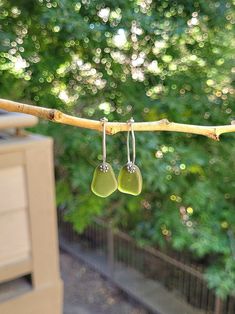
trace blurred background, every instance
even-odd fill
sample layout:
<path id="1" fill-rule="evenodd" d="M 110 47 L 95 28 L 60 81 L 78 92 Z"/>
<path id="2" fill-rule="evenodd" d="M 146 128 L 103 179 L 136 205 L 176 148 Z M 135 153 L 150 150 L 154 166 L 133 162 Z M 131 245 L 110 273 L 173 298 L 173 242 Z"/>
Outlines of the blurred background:
<path id="1" fill-rule="evenodd" d="M 161 1 L 153 0 L 111 1 L 39 0 L 35 1 L 15 0 L 0 0 L 0 96 L 4 98 L 60 110 L 66 113 L 90 119 L 98 119 L 105 117 L 111 121 L 127 121 L 132 115 L 136 121 L 152 121 L 166 118 L 174 122 L 205 125 L 229 124 L 235 115 L 234 94 L 234 31 L 235 15 L 233 0 L 203 1 Z M 148 270 L 146 276 L 160 280 L 166 288 L 178 291 L 179 296 L 204 311 L 213 312 L 216 297 L 224 302 L 223 313 L 235 313 L 235 300 L 231 301 L 235 290 L 235 181 L 234 177 L 235 161 L 234 134 L 223 135 L 220 142 L 198 136 L 163 132 L 136 132 L 137 165 L 141 168 L 143 179 L 143 190 L 140 196 L 134 197 L 116 192 L 109 198 L 101 199 L 91 193 L 90 186 L 94 169 L 101 161 L 101 133 L 42 121 L 31 131 L 54 137 L 55 144 L 54 150 L 56 181 L 56 198 L 60 224 L 68 243 L 76 238 L 75 242 L 84 241 L 91 251 L 98 251 L 109 256 L 109 274 L 113 272 L 113 263 L 120 262 L 139 271 Z M 126 161 L 126 133 L 107 137 L 107 156 L 116 173 Z M 142 261 L 146 246 L 201 272 L 203 284 L 193 283 L 192 276 L 168 261 L 174 267 L 172 271 L 164 258 L 161 266 L 149 256 Z M 133 250 L 128 249 L 127 244 L 117 240 L 114 233 L 120 231 L 133 241 Z M 195 300 L 197 294 L 203 296 L 203 287 L 213 294 L 212 301 Z M 107 229 L 111 232 L 111 253 L 107 254 L 109 240 L 104 240 Z M 190 286 L 196 287 L 191 294 L 187 295 Z M 164 268 L 166 273 L 161 281 L 160 275 Z"/>

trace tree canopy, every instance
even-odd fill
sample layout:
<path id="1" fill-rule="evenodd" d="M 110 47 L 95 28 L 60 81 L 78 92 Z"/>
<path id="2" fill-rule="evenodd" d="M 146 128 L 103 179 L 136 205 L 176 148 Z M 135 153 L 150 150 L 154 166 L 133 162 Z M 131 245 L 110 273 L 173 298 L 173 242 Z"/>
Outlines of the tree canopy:
<path id="1" fill-rule="evenodd" d="M 221 1 L 120 0 L 116 1 L 84 0 L 80 1 L 50 0 L 27 1 L 23 0 L 0 0 L 0 89 L 1 97 L 59 109 L 81 117 L 99 119 L 104 116 L 111 121 L 127 121 L 132 115 L 136 121 L 150 121 L 165 118 L 176 122 L 209 125 L 229 124 L 235 111 L 233 77 L 235 70 L 233 61 L 234 51 L 234 30 L 235 14 L 232 0 Z M 195 258 L 202 258 L 207 267 L 206 274 L 210 287 L 214 287 L 221 297 L 234 292 L 235 282 L 235 180 L 234 176 L 235 162 L 235 137 L 231 134 L 222 136 L 220 143 L 199 136 L 171 133 L 136 133 L 137 163 L 143 174 L 144 190 L 140 196 L 134 197 L 116 192 L 108 199 L 101 199 L 91 194 L 90 185 L 94 168 L 101 161 L 101 133 L 58 125 L 42 121 L 36 130 L 53 136 L 55 140 L 57 191 L 58 207 L 67 209 L 67 219 L 73 223 L 76 230 L 82 231 L 94 215 L 101 215 L 129 232 L 141 243 L 190 251 Z M 117 172 L 126 161 L 125 133 L 107 138 L 107 156 Z"/>

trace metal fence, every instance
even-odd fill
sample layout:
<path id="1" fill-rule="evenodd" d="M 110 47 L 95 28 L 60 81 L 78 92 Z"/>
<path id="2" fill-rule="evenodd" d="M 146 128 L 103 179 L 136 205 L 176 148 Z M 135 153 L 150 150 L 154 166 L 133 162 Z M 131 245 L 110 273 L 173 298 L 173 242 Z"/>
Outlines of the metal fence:
<path id="1" fill-rule="evenodd" d="M 181 254 L 173 252 L 167 253 L 151 247 L 140 247 L 135 240 L 125 233 L 117 229 L 113 229 L 111 225 L 101 220 L 97 219 L 80 235 L 73 231 L 72 227 L 69 223 L 65 223 L 60 219 L 60 227 L 66 237 L 71 241 L 78 241 L 87 248 L 94 250 L 104 255 L 109 265 L 109 274 L 112 278 L 117 263 L 121 263 L 128 267 L 138 270 L 145 276 L 157 281 L 186 300 L 191 305 L 208 313 L 221 314 L 235 314 L 235 298 L 231 296 L 224 300 L 222 300 L 215 295 L 214 291 L 208 288 L 201 268 L 195 265 L 189 264 L 188 258 Z"/>

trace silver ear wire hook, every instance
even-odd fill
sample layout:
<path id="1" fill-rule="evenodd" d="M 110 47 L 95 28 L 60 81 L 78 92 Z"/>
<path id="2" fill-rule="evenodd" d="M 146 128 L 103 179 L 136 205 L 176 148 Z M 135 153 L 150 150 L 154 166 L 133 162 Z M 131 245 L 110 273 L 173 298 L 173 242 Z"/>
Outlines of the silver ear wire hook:
<path id="1" fill-rule="evenodd" d="M 101 120 L 100 118 L 100 128 L 99 128 L 102 132 L 102 161 L 95 169 L 93 174 L 93 178 L 91 184 L 91 191 L 96 195 L 100 197 L 107 197 L 117 190 L 118 186 L 116 178 L 113 170 L 111 165 L 110 164 L 106 162 L 106 128 L 107 124 L 106 124 L 108 120 L 106 118 L 102 118 Z"/>
<path id="2" fill-rule="evenodd" d="M 127 164 L 127 168 L 129 172 L 134 172 L 135 170 L 135 160 L 136 156 L 135 141 L 135 136 L 133 128 L 134 119 L 132 117 L 131 119 L 127 121 L 127 122 L 130 127 L 128 130 L 127 139 L 127 158 L 128 162 Z M 130 154 L 130 133 L 131 131 L 132 141 L 132 159 L 131 161 Z"/>
<path id="3" fill-rule="evenodd" d="M 108 166 L 106 162 L 106 123 L 108 120 L 108 119 L 104 117 L 105 118 L 100 119 L 100 120 L 102 124 L 103 131 L 102 138 L 102 164 L 100 166 L 100 170 L 104 172 L 107 172 L 108 170 Z"/>

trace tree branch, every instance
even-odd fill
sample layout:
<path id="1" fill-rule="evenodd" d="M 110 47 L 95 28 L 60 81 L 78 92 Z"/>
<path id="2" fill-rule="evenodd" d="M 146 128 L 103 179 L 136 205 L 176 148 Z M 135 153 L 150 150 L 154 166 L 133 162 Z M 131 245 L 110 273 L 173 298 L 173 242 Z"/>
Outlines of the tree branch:
<path id="1" fill-rule="evenodd" d="M 63 124 L 100 131 L 102 130 L 102 125 L 100 121 L 81 118 L 65 114 L 60 111 L 55 109 L 51 109 L 24 104 L 4 99 L 0 99 L 0 109 L 13 112 L 19 112 L 36 116 L 40 118 Z M 133 123 L 133 127 L 134 131 L 166 131 L 179 132 L 203 135 L 218 141 L 220 135 L 224 133 L 235 132 L 235 121 L 231 121 L 231 125 L 213 126 L 206 126 L 183 124 L 178 123 L 170 122 L 166 119 L 161 120 L 152 122 L 137 122 Z M 124 131 L 128 131 L 129 127 L 128 123 L 118 122 L 107 122 L 106 127 L 106 133 L 112 135 Z"/>

